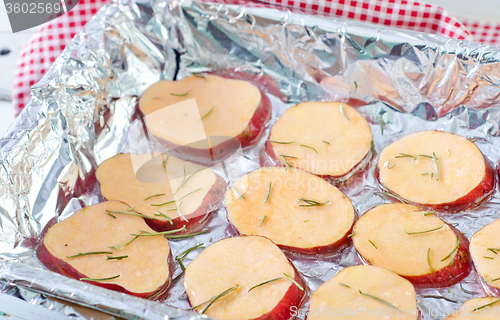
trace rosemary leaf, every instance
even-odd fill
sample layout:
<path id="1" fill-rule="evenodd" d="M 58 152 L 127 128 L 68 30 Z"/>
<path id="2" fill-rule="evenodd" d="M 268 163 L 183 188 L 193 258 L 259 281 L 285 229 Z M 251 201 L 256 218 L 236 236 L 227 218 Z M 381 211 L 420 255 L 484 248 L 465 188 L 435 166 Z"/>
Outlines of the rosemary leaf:
<path id="1" fill-rule="evenodd" d="M 302 291 L 304 291 L 304 289 L 298 282 L 293 279 L 288 275 L 285 273 L 282 274 L 285 276 L 291 281 Z"/>
<path id="2" fill-rule="evenodd" d="M 318 151 L 314 148 L 306 145 L 300 144 L 301 148 L 302 147 L 308 148 L 314 150 L 318 155 Z"/>
<path id="3" fill-rule="evenodd" d="M 427 257 L 427 261 L 431 271 L 434 272 L 434 270 L 431 264 L 430 259 L 430 254 L 431 248 L 428 248 Z"/>
<path id="4" fill-rule="evenodd" d="M 386 168 L 390 169 L 394 168 L 396 165 L 395 163 L 393 166 L 389 166 Z"/>
<path id="5" fill-rule="evenodd" d="M 172 226 L 173 224 L 173 223 L 172 219 L 163 213 L 159 211 L 158 212 L 157 214 L 154 214 L 154 216 L 159 216 L 163 217 L 167 219 Z"/>
<path id="6" fill-rule="evenodd" d="M 175 259 L 178 260 L 182 261 L 186 258 L 189 253 L 193 251 L 198 249 L 203 248 L 204 244 L 205 243 L 201 243 L 187 249 L 176 256 Z"/>
<path id="7" fill-rule="evenodd" d="M 281 156 L 285 163 L 286 170 L 290 167 L 291 167 L 290 163 L 288 162 L 283 154 L 279 155 Z"/>
<path id="8" fill-rule="evenodd" d="M 107 213 L 119 214 L 123 214 L 127 215 L 136 216 L 146 219 L 155 219 L 155 218 L 144 215 L 139 213 L 135 213 L 122 211 L 114 211 L 106 210 Z"/>
<path id="9" fill-rule="evenodd" d="M 485 280 L 481 280 L 484 282 L 494 282 L 500 280 L 500 277 L 496 278 Z"/>
<path id="10" fill-rule="evenodd" d="M 355 233 L 352 233 L 347 236 L 349 238 L 355 235 Z"/>
<path id="11" fill-rule="evenodd" d="M 358 85 L 356 81 L 354 81 L 355 88 L 352 94 L 354 95 L 354 94 L 357 90 L 358 89 Z"/>
<path id="12" fill-rule="evenodd" d="M 330 145 L 330 143 L 324 140 L 321 141 L 324 142 L 326 144 Z"/>
<path id="13" fill-rule="evenodd" d="M 311 219 L 306 219 L 308 220 L 304 220 L 304 222 L 307 222 Z"/>
<path id="14" fill-rule="evenodd" d="M 397 307 L 379 298 L 369 294 L 364 293 L 360 290 L 358 290 L 361 295 L 366 296 L 378 301 L 379 302 L 384 304 L 398 311 L 400 311 Z"/>
<path id="15" fill-rule="evenodd" d="M 201 74 L 197 73 L 194 73 L 193 76 L 199 78 L 206 80 L 206 77 Z"/>
<path id="16" fill-rule="evenodd" d="M 372 244 L 375 249 L 378 249 L 376 245 L 370 240 L 368 238 L 368 241 Z"/>
<path id="17" fill-rule="evenodd" d="M 93 278 L 81 278 L 78 280 L 94 281 L 98 282 L 101 281 L 105 281 L 115 279 L 121 276 L 119 275 L 115 275 L 117 276 L 114 276 L 106 278 L 101 278 L 97 279 Z"/>
<path id="18" fill-rule="evenodd" d="M 242 156 L 248 160 L 251 160 L 248 156 L 244 155 Z"/>
<path id="19" fill-rule="evenodd" d="M 116 249 L 121 249 L 132 242 L 138 238 L 138 236 L 133 237 L 132 239 L 125 243 L 121 245 L 115 246 L 109 246 L 109 248 Z"/>
<path id="20" fill-rule="evenodd" d="M 162 193 L 164 194 L 158 194 L 150 196 L 144 199 L 144 201 L 148 200 L 152 198 L 160 196 L 164 196 L 166 194 Z"/>
<path id="21" fill-rule="evenodd" d="M 131 236 L 154 236 L 163 235 L 167 235 L 182 231 L 187 227 L 185 226 L 180 227 L 182 228 L 167 231 L 151 233 L 131 234 L 133 235 Z"/>
<path id="22" fill-rule="evenodd" d="M 428 171 L 427 173 L 423 173 L 421 174 L 422 176 L 429 175 Z"/>
<path id="23" fill-rule="evenodd" d="M 259 228 L 261 228 L 263 224 L 267 217 L 265 214 L 263 218 L 261 221 Z"/>
<path id="24" fill-rule="evenodd" d="M 108 212 L 107 213 L 108 215 L 115 219 L 117 219 L 115 218 L 117 217 L 112 214 Z"/>
<path id="25" fill-rule="evenodd" d="M 189 238 L 202 234 L 208 233 L 210 231 L 207 229 L 195 233 L 183 235 L 168 235 L 164 236 L 168 239 L 175 240 L 180 240 Z"/>
<path id="26" fill-rule="evenodd" d="M 433 211 L 431 211 L 424 213 L 424 217 L 425 216 L 431 215 L 435 213 L 434 209 Z"/>
<path id="27" fill-rule="evenodd" d="M 484 258 L 491 259 L 495 259 L 493 257 L 483 256 Z"/>
<path id="28" fill-rule="evenodd" d="M 433 154 L 433 158 L 436 169 L 436 181 L 439 180 L 440 175 L 440 171 L 438 162 L 438 158 L 436 156 L 434 151 Z"/>
<path id="29" fill-rule="evenodd" d="M 135 210 L 136 206 L 133 207 L 127 210 L 129 212 L 131 212 Z"/>
<path id="30" fill-rule="evenodd" d="M 125 256 L 117 256 L 115 257 L 111 256 L 107 256 L 107 259 L 105 260 L 121 260 L 125 258 L 126 258 L 130 257 L 127 255 L 123 255 Z"/>
<path id="31" fill-rule="evenodd" d="M 282 277 L 278 277 L 280 278 L 276 278 L 269 280 L 263 282 L 250 288 L 248 291 L 249 292 L 254 289 L 261 286 L 275 281 L 282 280 Z"/>
<path id="32" fill-rule="evenodd" d="M 294 156 L 284 155 L 280 155 L 286 158 L 298 159 L 298 158 Z"/>
<path id="33" fill-rule="evenodd" d="M 463 288 L 462 283 L 459 283 L 460 287 L 462 291 L 468 294 L 477 294 L 476 292 L 470 291 L 467 290 Z"/>
<path id="34" fill-rule="evenodd" d="M 175 203 L 175 200 L 174 200 L 160 204 L 151 204 L 151 206 L 156 206 L 160 207 L 158 206 L 163 206 L 168 204 Z"/>
<path id="35" fill-rule="evenodd" d="M 164 170 L 165 169 L 167 168 L 168 158 L 169 160 L 169 155 L 167 152 L 167 156 L 166 159 L 162 162 Z"/>
<path id="36" fill-rule="evenodd" d="M 208 113 L 202 117 L 199 121 L 201 121 L 211 114 L 212 112 L 215 108 L 216 107 L 212 107 Z"/>
<path id="37" fill-rule="evenodd" d="M 426 298 L 439 299 L 445 300 L 453 303 L 457 303 L 458 301 L 450 299 L 446 297 L 437 295 L 421 295 L 422 298 Z"/>
<path id="38" fill-rule="evenodd" d="M 265 203 L 267 203 L 269 199 L 270 194 L 272 185 L 272 181 L 271 183 L 270 181 L 268 191 L 266 197 L 266 198 L 264 202 Z"/>
<path id="39" fill-rule="evenodd" d="M 179 202 L 188 196 L 202 189 L 201 187 L 197 189 L 191 192 L 190 192 L 182 197 L 178 200 L 176 201 L 180 201 Z"/>
<path id="40" fill-rule="evenodd" d="M 440 226 L 440 227 L 424 231 L 413 232 L 409 232 L 405 231 L 406 234 L 411 235 L 418 234 L 427 233 L 431 232 L 436 231 L 443 228 L 443 226 Z"/>
<path id="41" fill-rule="evenodd" d="M 162 293 L 162 290 L 160 290 L 157 292 L 152 296 L 147 298 L 148 300 L 152 300 Z"/>
<path id="42" fill-rule="evenodd" d="M 499 302 L 500 302 L 500 299 L 499 299 L 492 301 L 492 302 L 482 306 L 478 307 L 477 307 L 471 311 L 474 312 L 490 306 L 495 304 Z"/>
<path id="43" fill-rule="evenodd" d="M 291 144 L 297 142 L 295 141 L 286 142 L 271 140 L 272 139 L 268 139 L 268 141 L 273 143 L 280 144 Z"/>
<path id="44" fill-rule="evenodd" d="M 403 158 L 407 157 L 414 158 L 414 156 L 408 154 L 400 153 L 400 155 L 398 156 L 393 157 L 396 158 Z"/>
<path id="45" fill-rule="evenodd" d="M 305 205 L 299 205 L 300 208 L 308 207 L 321 206 L 328 204 L 330 201 L 323 202 L 323 203 L 308 199 L 301 198 L 297 200 L 300 201 L 302 201 L 306 203 Z"/>
<path id="46" fill-rule="evenodd" d="M 186 175 L 186 170 L 184 166 L 183 171 L 184 173 L 183 180 L 180 185 L 179 187 L 173 195 L 175 196 L 180 189 L 181 189 L 185 182 L 187 174 Z"/>
<path id="47" fill-rule="evenodd" d="M 205 307 L 201 313 L 203 314 L 207 313 L 206 312 L 210 307 L 214 303 L 219 299 L 225 296 L 239 288 L 239 285 L 236 285 L 226 290 L 220 294 L 216 296 L 215 296 L 210 300 L 209 304 Z"/>
<path id="48" fill-rule="evenodd" d="M 380 195 L 380 194 L 388 196 L 393 198 L 403 203 L 405 203 L 407 202 L 400 197 L 389 192 L 380 192 L 378 191 L 373 193 L 376 195 Z"/>
<path id="49" fill-rule="evenodd" d="M 238 196 L 244 200 L 245 200 L 245 197 L 233 186 L 232 188 Z"/>
<path id="50" fill-rule="evenodd" d="M 458 237 L 458 240 L 456 245 L 452 252 L 447 256 L 444 258 L 440 260 L 443 261 L 444 261 L 451 257 L 458 249 L 461 241 L 461 239 L 462 238 Z"/>
<path id="51" fill-rule="evenodd" d="M 79 253 L 75 255 L 65 257 L 68 258 L 72 258 L 84 256 L 91 255 L 108 254 L 112 254 L 112 252 L 102 251 L 99 251 L 95 252 L 91 252 Z"/>
<path id="52" fill-rule="evenodd" d="M 177 97 L 187 96 L 191 90 L 191 89 L 186 92 L 187 93 L 181 94 L 179 94 L 171 93 L 172 96 L 179 96 Z"/>
<path id="53" fill-rule="evenodd" d="M 494 253 L 495 254 L 499 254 L 495 251 L 499 249 L 490 248 L 486 249 L 488 250 Z"/>
<path id="54" fill-rule="evenodd" d="M 347 288 L 351 288 L 351 287 L 345 284 L 341 283 L 338 284 L 340 285 Z"/>
<path id="55" fill-rule="evenodd" d="M 347 115 L 346 115 L 344 111 L 343 104 L 340 104 L 340 110 L 341 112 L 347 120 L 351 121 Z"/>
<path id="56" fill-rule="evenodd" d="M 379 123 L 381 130 L 381 135 L 383 135 L 385 126 L 385 123 L 383 119 L 381 114 L 378 114 Z"/>

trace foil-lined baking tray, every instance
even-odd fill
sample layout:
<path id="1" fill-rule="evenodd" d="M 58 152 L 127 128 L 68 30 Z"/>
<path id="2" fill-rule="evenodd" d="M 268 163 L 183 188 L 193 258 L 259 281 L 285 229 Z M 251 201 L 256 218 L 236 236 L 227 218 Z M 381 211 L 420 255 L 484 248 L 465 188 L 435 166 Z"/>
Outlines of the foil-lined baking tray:
<path id="1" fill-rule="evenodd" d="M 430 35 L 268 9 L 254 9 L 176 0 L 155 0 L 149 5 L 118 2 L 102 8 L 68 46 L 46 75 L 32 90 L 32 100 L 0 142 L 0 291 L 80 320 L 87 317 L 73 308 L 55 301 L 52 296 L 129 319 L 199 319 L 207 317 L 180 310 L 190 307 L 180 280 L 176 282 L 167 298 L 158 302 L 145 300 L 93 286 L 44 270 L 36 258 L 34 248 L 44 227 L 53 219 L 63 220 L 82 207 L 103 201 L 94 174 L 97 165 L 117 153 L 140 150 L 147 152 L 155 149 L 140 131 L 142 127 L 136 113 L 137 99 L 147 87 L 160 79 L 180 79 L 193 73 L 222 69 L 249 73 L 267 81 L 273 113 L 270 125 L 289 107 L 302 101 L 351 100 L 363 105 L 358 110 L 369 120 L 373 133 L 376 152 L 400 137 L 419 130 L 434 129 L 456 133 L 474 140 L 484 154 L 496 164 L 500 158 L 500 110 L 497 106 L 500 92 L 500 52 L 497 48 Z M 478 276 L 473 273 L 459 285 L 447 288 L 418 290 L 418 304 L 424 319 L 442 319 L 467 299 L 483 295 Z M 360 264 L 352 246 L 327 259 L 290 257 L 312 291 L 347 265 Z M 497 190 L 492 198 L 478 208 L 442 217 L 470 238 L 473 233 L 500 216 L 499 194 Z M 352 200 L 358 213 L 392 200 L 373 193 L 380 189 L 373 175 L 375 159 L 369 165 L 368 174 L 359 176 L 353 185 L 340 187 Z M 192 239 L 171 242 L 174 255 L 198 243 L 208 244 L 235 234 L 227 222 L 225 210 L 221 208 L 209 224 L 210 233 Z M 259 167 L 258 159 L 264 140 L 245 152 L 246 157 L 232 157 L 226 161 L 229 183 L 241 175 Z M 192 252 L 184 262 L 189 263 L 198 253 Z"/>

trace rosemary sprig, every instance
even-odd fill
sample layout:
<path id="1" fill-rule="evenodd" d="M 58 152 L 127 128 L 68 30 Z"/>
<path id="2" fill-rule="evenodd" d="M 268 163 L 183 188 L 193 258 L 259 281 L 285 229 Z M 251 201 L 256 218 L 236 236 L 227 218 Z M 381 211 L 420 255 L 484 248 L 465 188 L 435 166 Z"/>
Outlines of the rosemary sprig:
<path id="1" fill-rule="evenodd" d="M 380 194 L 388 196 L 393 198 L 403 203 L 405 203 L 407 202 L 400 197 L 396 195 L 389 192 L 385 192 L 381 191 L 382 192 L 377 191 L 373 193 L 376 195 L 380 195 Z"/>
<path id="2" fill-rule="evenodd" d="M 459 283 L 460 287 L 462 291 L 468 294 L 477 294 L 476 292 L 470 291 L 467 290 L 463 288 L 462 283 Z"/>
<path id="3" fill-rule="evenodd" d="M 352 233 L 347 236 L 349 238 L 355 235 L 355 233 Z"/>
<path id="4" fill-rule="evenodd" d="M 484 258 L 491 259 L 495 259 L 493 257 L 483 256 Z"/>
<path id="5" fill-rule="evenodd" d="M 156 206 L 160 207 L 158 206 L 163 206 L 168 204 L 175 203 L 175 200 L 173 200 L 171 201 L 159 204 L 151 204 L 151 206 Z"/>
<path id="6" fill-rule="evenodd" d="M 394 168 L 396 165 L 395 163 L 393 166 L 389 166 L 389 162 L 388 160 L 388 164 L 387 168 L 390 169 Z"/>
<path id="7" fill-rule="evenodd" d="M 206 312 L 210 307 L 214 303 L 219 299 L 229 294 L 239 288 L 239 285 L 236 285 L 226 290 L 220 294 L 215 296 L 210 300 L 208 304 L 203 310 L 201 313 L 203 314 L 207 313 Z"/>
<path id="8" fill-rule="evenodd" d="M 261 221 L 259 228 L 261 228 L 267 217 L 265 214 L 263 218 Z"/>
<path id="9" fill-rule="evenodd" d="M 300 144 L 301 148 L 302 147 L 308 148 L 314 150 L 318 155 L 318 151 L 314 148 L 306 145 Z"/>
<path id="10" fill-rule="evenodd" d="M 459 301 L 453 300 L 451 299 L 443 296 L 435 295 L 421 295 L 422 298 L 427 298 L 440 299 L 448 301 L 453 303 L 457 303 Z"/>
<path id="11" fill-rule="evenodd" d="M 500 277 L 496 278 L 485 280 L 481 280 L 484 282 L 494 282 L 500 280 Z"/>
<path id="12" fill-rule="evenodd" d="M 477 307 L 471 311 L 474 312 L 490 306 L 495 304 L 499 302 L 500 302 L 500 299 L 496 299 L 498 300 L 495 300 L 485 305 L 478 307 Z"/>
<path id="13" fill-rule="evenodd" d="M 114 276 L 106 278 L 97 278 L 99 279 L 93 278 L 81 278 L 78 280 L 94 281 L 98 282 L 101 281 L 105 281 L 115 279 L 121 276 L 119 275 L 115 275 L 117 276 Z"/>
<path id="14" fill-rule="evenodd" d="M 84 256 L 91 255 L 108 254 L 112 254 L 112 252 L 102 251 L 98 251 L 94 252 L 91 252 L 79 253 L 75 255 L 70 256 L 66 256 L 66 258 L 72 258 Z"/>
<path id="15" fill-rule="evenodd" d="M 191 89 L 186 92 L 187 93 L 181 94 L 179 94 L 171 93 L 172 96 L 179 96 L 177 97 L 187 96 L 191 90 Z"/>
<path id="16" fill-rule="evenodd" d="M 269 199 L 270 194 L 272 185 L 272 181 L 271 183 L 270 181 L 268 190 L 264 203 L 267 203 Z"/>
<path id="17" fill-rule="evenodd" d="M 438 159 L 435 154 L 435 152 L 433 152 L 433 158 L 432 156 L 436 169 L 436 181 L 439 180 L 440 175 L 440 171 L 439 166 Z"/>
<path id="18" fill-rule="evenodd" d="M 430 268 L 433 273 L 434 270 L 431 264 L 430 259 L 430 254 L 431 248 L 428 248 L 427 255 L 427 261 Z"/>
<path id="19" fill-rule="evenodd" d="M 431 232 L 436 231 L 443 228 L 443 226 L 440 226 L 440 227 L 428 230 L 415 232 L 409 232 L 405 231 L 406 234 L 411 235 L 418 234 L 427 233 Z"/>
<path id="20" fill-rule="evenodd" d="M 347 115 L 346 115 L 344 111 L 343 104 L 340 104 L 340 110 L 341 112 L 347 120 L 351 121 Z"/>
<path id="21" fill-rule="evenodd" d="M 190 179 L 197 173 L 205 169 L 206 168 L 201 168 L 195 172 L 191 175 L 185 180 L 183 182 L 180 187 L 181 188 L 182 188 L 186 185 L 189 180 Z"/>
<path id="22" fill-rule="evenodd" d="M 347 288 L 351 288 L 351 287 L 345 284 L 341 283 L 338 284 L 340 285 Z"/>
<path id="23" fill-rule="evenodd" d="M 297 142 L 295 141 L 285 142 L 279 141 L 268 139 L 268 141 L 273 143 L 280 144 L 291 144 Z"/>
<path id="24" fill-rule="evenodd" d="M 181 209 L 183 203 L 182 201 L 179 205 L 178 209 L 178 213 L 181 218 L 186 222 L 189 222 L 187 218 L 184 215 L 182 211 L 182 207 Z"/>
<path id="25" fill-rule="evenodd" d="M 173 223 L 172 219 L 163 213 L 159 211 L 157 211 L 159 212 L 153 215 L 155 216 L 159 216 L 163 217 L 167 219 L 172 226 L 173 224 Z"/>
<path id="26" fill-rule="evenodd" d="M 238 196 L 244 200 L 245 200 L 245 197 L 233 186 L 232 188 Z"/>
<path id="27" fill-rule="evenodd" d="M 178 200 L 176 201 L 180 201 L 179 202 L 188 196 L 202 189 L 201 187 L 193 191 L 188 193 L 182 197 Z"/>
<path id="28" fill-rule="evenodd" d="M 254 289 L 256 288 L 264 285 L 275 281 L 282 280 L 282 277 L 277 277 L 279 278 L 276 278 L 269 280 L 263 282 L 250 288 L 248 291 L 249 292 Z"/>
<path id="29" fill-rule="evenodd" d="M 135 216 L 137 216 L 146 219 L 155 219 L 155 218 L 144 215 L 139 213 L 135 213 L 122 211 L 114 211 L 106 210 L 107 213 L 120 214 Z"/>
<path id="30" fill-rule="evenodd" d="M 408 154 L 400 153 L 400 155 L 398 156 L 393 157 L 396 158 L 403 158 L 407 157 L 414 158 L 414 156 Z"/>
<path id="31" fill-rule="evenodd" d="M 158 194 L 150 196 L 144 199 L 144 201 L 148 200 L 152 198 L 160 196 L 164 196 L 166 194 L 162 193 L 164 194 Z"/>
<path id="32" fill-rule="evenodd" d="M 116 249 L 121 249 L 132 242 L 138 238 L 138 236 L 133 237 L 132 239 L 125 243 L 121 245 L 113 246 L 109 246 L 109 248 Z"/>
<path id="33" fill-rule="evenodd" d="M 142 232 L 139 234 L 132 234 L 132 236 L 139 236 L 137 237 L 144 236 L 154 236 L 163 235 L 167 235 L 182 231 L 187 227 L 185 226 L 180 227 L 182 228 L 166 231 L 161 232 L 149 233 Z"/>
<path id="34" fill-rule="evenodd" d="M 201 118 L 200 119 L 199 121 L 201 121 L 210 115 L 215 108 L 216 107 L 212 107 L 208 113 L 206 114 Z"/>
<path id="35" fill-rule="evenodd" d="M 321 141 L 324 142 L 326 144 L 330 145 L 330 143 L 324 140 Z"/>
<path id="36" fill-rule="evenodd" d="M 368 239 L 368 240 L 372 245 L 375 249 L 379 249 L 377 247 L 372 241 Z"/>
<path id="37" fill-rule="evenodd" d="M 399 309 L 395 306 L 379 298 L 369 294 L 364 293 L 360 290 L 358 290 L 361 295 L 369 297 L 394 309 L 399 311 Z"/>
<path id="38" fill-rule="evenodd" d="M 183 180 L 180 185 L 179 187 L 173 195 L 175 196 L 176 193 L 181 189 L 185 182 L 187 174 L 186 175 L 186 171 L 185 167 L 183 167 L 184 177 L 183 175 Z"/>
<path id="39" fill-rule="evenodd" d="M 309 207 L 322 206 L 328 204 L 330 201 L 323 202 L 323 203 L 308 199 L 301 198 L 297 200 L 300 201 L 302 201 L 306 203 L 305 205 L 299 205 L 300 208 Z"/>
<path id="40" fill-rule="evenodd" d="M 107 259 L 105 260 L 120 260 L 130 257 L 127 255 L 123 255 L 125 256 L 117 256 L 115 257 L 111 256 L 107 256 Z"/>
<path id="41" fill-rule="evenodd" d="M 202 234 L 208 233 L 210 231 L 207 229 L 195 233 L 183 235 L 168 235 L 164 236 L 168 239 L 175 240 L 180 240 L 189 238 Z"/>
<path id="42" fill-rule="evenodd" d="M 291 281 L 302 291 L 304 291 L 304 288 L 296 281 L 288 275 L 285 273 L 282 274 L 285 276 Z"/>
<path id="43" fill-rule="evenodd" d="M 115 219 L 117 219 L 115 218 L 117 217 L 112 214 L 108 212 L 107 213 L 108 215 Z"/>
<path id="44" fill-rule="evenodd" d="M 288 162 L 283 154 L 280 155 L 285 163 L 286 169 L 284 170 L 286 170 L 290 167 L 292 167 L 290 163 Z"/>
<path id="45" fill-rule="evenodd" d="M 182 261 L 186 258 L 189 253 L 195 250 L 203 248 L 204 244 L 205 243 L 201 243 L 187 249 L 179 254 L 175 257 L 176 260 L 180 260 Z"/>
<path id="46" fill-rule="evenodd" d="M 440 260 L 443 261 L 444 261 L 451 257 L 458 249 L 461 241 L 461 239 L 462 238 L 458 237 L 458 240 L 456 245 L 452 252 L 447 256 L 444 258 Z"/>

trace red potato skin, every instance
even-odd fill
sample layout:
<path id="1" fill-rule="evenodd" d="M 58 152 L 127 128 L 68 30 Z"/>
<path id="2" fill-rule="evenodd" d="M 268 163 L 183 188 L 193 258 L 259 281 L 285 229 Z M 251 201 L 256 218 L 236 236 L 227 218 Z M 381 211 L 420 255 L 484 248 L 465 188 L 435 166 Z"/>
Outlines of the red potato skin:
<path id="1" fill-rule="evenodd" d="M 80 280 L 80 278 L 86 278 L 87 276 L 83 274 L 66 262 L 52 255 L 45 246 L 43 240 L 39 244 L 37 251 L 37 257 L 41 263 L 51 271 L 65 276 L 71 278 L 84 282 L 105 288 L 107 289 L 124 293 L 141 298 L 149 298 L 160 292 L 165 292 L 172 282 L 172 276 L 176 266 L 174 265 L 171 250 L 168 258 L 169 264 L 169 278 L 161 287 L 156 290 L 151 292 L 141 293 L 132 292 L 118 285 L 114 284 L 104 283 L 92 281 Z"/>
<path id="2" fill-rule="evenodd" d="M 261 138 L 265 130 L 267 122 L 271 119 L 271 103 L 268 97 L 260 89 L 261 97 L 261 102 L 250 121 L 246 129 L 236 137 L 219 144 L 213 148 L 205 149 L 199 149 L 186 146 L 181 146 L 160 138 L 155 137 L 160 143 L 169 148 L 172 154 L 180 159 L 189 161 L 203 165 L 211 166 L 216 164 L 232 155 L 240 146 L 244 149 L 251 147 Z M 230 77 L 226 75 L 225 78 L 240 79 L 243 77 Z"/>
<path id="3" fill-rule="evenodd" d="M 374 156 L 375 152 L 373 148 L 371 148 L 364 158 L 349 171 L 343 175 L 339 176 L 323 175 L 315 175 L 326 180 L 330 183 L 334 185 L 347 184 L 354 179 L 365 170 L 368 165 L 370 161 Z M 265 148 L 261 152 L 259 156 L 260 164 L 262 166 L 276 166 L 285 167 L 279 160 L 274 150 L 270 141 L 266 141 Z"/>
<path id="4" fill-rule="evenodd" d="M 411 204 L 428 209 L 443 212 L 458 212 L 478 206 L 490 196 L 494 193 L 496 182 L 496 173 L 490 161 L 485 158 L 485 176 L 479 184 L 466 195 L 452 202 L 436 204 L 427 204 L 415 203 L 408 201 L 405 202 Z M 385 187 L 380 180 L 378 165 L 375 170 L 375 176 L 382 189 L 404 199 L 393 191 Z"/>
<path id="5" fill-rule="evenodd" d="M 436 272 L 418 276 L 411 276 L 399 275 L 412 283 L 416 289 L 425 288 L 438 288 L 451 286 L 460 282 L 470 274 L 471 270 L 469 247 L 469 242 L 467 238 L 457 230 L 455 228 L 451 227 L 453 231 L 460 239 L 460 244 L 452 264 L 451 266 L 447 266 Z M 359 260 L 364 264 L 371 264 L 366 259 L 362 258 L 360 254 L 358 253 Z"/>
<path id="6" fill-rule="evenodd" d="M 184 216 L 189 221 L 187 222 L 180 217 L 172 219 L 173 225 L 168 220 L 150 219 L 144 219 L 147 225 L 152 229 L 158 232 L 160 232 L 178 229 L 185 227 L 185 230 L 175 233 L 176 235 L 193 233 L 201 230 L 211 218 L 218 209 L 210 210 L 209 205 L 215 202 L 214 207 L 219 204 L 222 200 L 227 187 L 227 183 L 221 176 L 217 176 L 217 180 L 203 200 L 201 206 L 191 214 Z"/>

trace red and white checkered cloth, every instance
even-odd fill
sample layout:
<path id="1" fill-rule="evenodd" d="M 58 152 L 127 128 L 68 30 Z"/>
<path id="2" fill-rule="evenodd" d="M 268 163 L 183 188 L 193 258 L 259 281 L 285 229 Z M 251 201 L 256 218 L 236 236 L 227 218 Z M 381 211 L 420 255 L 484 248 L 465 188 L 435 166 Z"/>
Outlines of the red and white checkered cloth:
<path id="1" fill-rule="evenodd" d="M 474 40 L 490 44 L 495 44 L 499 41 L 500 25 L 486 23 L 474 21 L 459 21 L 442 8 L 422 2 L 401 0 L 227 0 L 219 2 L 255 7 L 267 7 L 345 19 L 350 19 L 378 24 L 386 26 L 441 35 L 457 39 Z M 14 80 L 13 95 L 13 104 L 18 114 L 30 99 L 30 87 L 38 82 L 76 33 L 80 31 L 86 22 L 104 5 L 112 0 L 80 0 L 79 4 L 67 14 L 49 22 L 41 27 L 39 31 L 23 49 L 19 58 Z M 214 2 L 214 0 L 203 0 L 209 2 Z"/>

